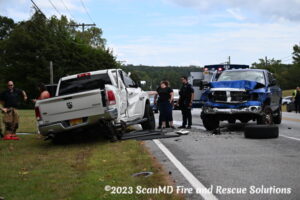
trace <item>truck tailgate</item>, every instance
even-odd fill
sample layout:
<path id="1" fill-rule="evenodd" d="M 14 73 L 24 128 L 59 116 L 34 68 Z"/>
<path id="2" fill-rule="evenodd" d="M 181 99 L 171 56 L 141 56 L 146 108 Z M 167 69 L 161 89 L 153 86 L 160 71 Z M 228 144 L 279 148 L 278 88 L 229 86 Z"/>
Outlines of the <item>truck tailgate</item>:
<path id="1" fill-rule="evenodd" d="M 100 115 L 105 112 L 105 108 L 103 104 L 103 98 L 100 89 L 79 93 L 56 97 L 39 101 L 39 107 L 43 123 L 51 123 L 55 122 L 81 118 L 89 116 Z"/>

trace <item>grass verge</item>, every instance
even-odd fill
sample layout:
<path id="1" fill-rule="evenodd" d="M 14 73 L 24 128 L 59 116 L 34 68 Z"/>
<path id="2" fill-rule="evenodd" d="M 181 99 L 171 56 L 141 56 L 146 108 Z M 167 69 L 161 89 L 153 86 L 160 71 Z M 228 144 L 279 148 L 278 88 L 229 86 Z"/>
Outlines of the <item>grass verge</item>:
<path id="1" fill-rule="evenodd" d="M 0 166 L 1 171 L 0 176 L 0 195 L 6 199 L 14 200 L 25 199 L 33 200 L 40 199 L 46 200 L 61 199 L 73 199 L 77 200 L 88 199 L 131 199 L 183 199 L 182 195 L 170 194 L 136 194 L 135 188 L 139 186 L 150 188 L 167 185 L 172 185 L 167 176 L 159 165 L 147 151 L 142 143 L 133 140 L 114 143 L 103 141 L 98 141 L 79 144 L 59 145 L 53 145 L 52 143 L 42 141 L 34 135 L 21 136 L 21 141 L 0 141 L 0 155 L 1 159 Z M 133 187 L 134 194 L 111 194 L 103 189 L 107 185 L 125 187 Z M 133 177 L 130 175 L 143 171 L 150 171 L 155 173 L 149 177 Z"/>
<path id="2" fill-rule="evenodd" d="M 87 142 L 58 145 L 43 141 L 35 135 L 23 135 L 20 141 L 0 141 L 0 156 L 1 160 L 0 165 L 0 196 L 10 200 L 32 200 L 41 199 L 45 200 L 62 199 L 71 200 L 94 199 L 122 199 L 126 200 L 143 199 L 183 199 L 183 195 L 173 194 L 136 194 L 136 187 L 140 186 L 144 188 L 154 188 L 166 185 L 173 185 L 160 165 L 156 161 L 147 151 L 142 142 L 138 142 L 133 140 L 114 143 L 101 139 Z M 20 132 L 35 132 L 34 128 L 35 126 L 33 111 L 20 111 L 21 123 Z M 133 194 L 112 194 L 104 189 L 106 185 L 133 188 Z M 131 177 L 132 174 L 144 171 L 150 171 L 154 173 L 151 177 Z M 128 189 L 126 193 L 130 193 Z"/>

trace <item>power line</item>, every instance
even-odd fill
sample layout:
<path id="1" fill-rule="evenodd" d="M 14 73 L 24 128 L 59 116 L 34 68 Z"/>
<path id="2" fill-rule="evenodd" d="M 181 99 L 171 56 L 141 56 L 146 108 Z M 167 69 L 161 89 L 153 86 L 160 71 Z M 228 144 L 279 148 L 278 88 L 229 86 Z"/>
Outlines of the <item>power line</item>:
<path id="1" fill-rule="evenodd" d="M 40 13 L 45 16 L 45 15 L 37 5 L 33 0 L 31 0 L 32 4 L 33 4 L 35 9 Z"/>
<path id="2" fill-rule="evenodd" d="M 64 1 L 65 0 L 62 0 L 62 2 L 64 6 L 69 13 L 72 18 L 75 19 L 75 18 L 70 11 L 66 5 Z"/>
<path id="3" fill-rule="evenodd" d="M 52 6 L 61 17 L 61 14 L 57 8 L 55 6 L 51 0 L 48 0 Z"/>
<path id="4" fill-rule="evenodd" d="M 88 26 L 96 26 L 96 24 L 95 23 L 91 24 L 87 24 L 84 23 L 80 24 L 70 24 L 69 26 L 77 27 L 81 26 L 82 28 L 82 32 L 84 32 L 85 31 L 85 27 Z"/>
<path id="5" fill-rule="evenodd" d="M 286 56 L 282 58 L 278 59 L 281 60 L 287 59 L 292 57 L 292 55 L 287 55 L 289 56 Z"/>
<path id="6" fill-rule="evenodd" d="M 86 13 L 91 21 L 95 24 L 94 20 L 93 20 L 88 11 L 83 1 L 84 0 L 80 0 L 82 5 L 85 10 Z"/>

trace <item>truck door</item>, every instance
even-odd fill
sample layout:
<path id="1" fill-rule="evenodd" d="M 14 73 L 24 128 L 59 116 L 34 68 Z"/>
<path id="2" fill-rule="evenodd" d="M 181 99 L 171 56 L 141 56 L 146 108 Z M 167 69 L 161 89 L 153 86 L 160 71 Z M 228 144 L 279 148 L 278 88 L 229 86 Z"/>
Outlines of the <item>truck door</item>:
<path id="1" fill-rule="evenodd" d="M 281 106 L 280 100 L 281 96 L 281 89 L 276 85 L 278 84 L 273 83 L 272 85 L 272 83 L 275 79 L 271 73 L 268 73 L 268 77 L 269 89 L 271 93 L 271 107 L 273 111 L 279 108 L 277 107 L 280 106 Z"/>
<path id="2" fill-rule="evenodd" d="M 137 85 L 126 73 L 122 71 L 122 78 L 124 83 L 126 87 L 127 95 L 127 107 L 128 115 L 130 119 L 134 119 L 142 117 L 142 115 L 144 111 L 142 108 L 143 108 L 144 97 L 141 96 L 142 92 L 141 88 L 137 86 Z"/>
<path id="3" fill-rule="evenodd" d="M 122 80 L 122 75 L 120 70 L 117 70 L 116 74 L 114 75 L 116 75 L 116 79 L 118 87 L 118 92 L 120 100 L 120 104 L 119 107 L 121 118 L 123 118 L 127 116 L 126 113 L 128 104 L 127 99 L 127 93 L 126 88 Z"/>

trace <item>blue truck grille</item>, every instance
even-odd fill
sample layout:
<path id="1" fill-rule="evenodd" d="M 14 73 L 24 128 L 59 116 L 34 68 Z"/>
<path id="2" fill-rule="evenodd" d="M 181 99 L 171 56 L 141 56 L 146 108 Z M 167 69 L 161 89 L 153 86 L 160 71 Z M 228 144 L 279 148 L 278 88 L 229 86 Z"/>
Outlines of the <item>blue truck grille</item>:
<path id="1" fill-rule="evenodd" d="M 232 103 L 241 103 L 247 101 L 249 99 L 249 95 L 244 91 L 214 91 L 211 97 L 212 97 L 211 100 L 215 102 Z"/>

